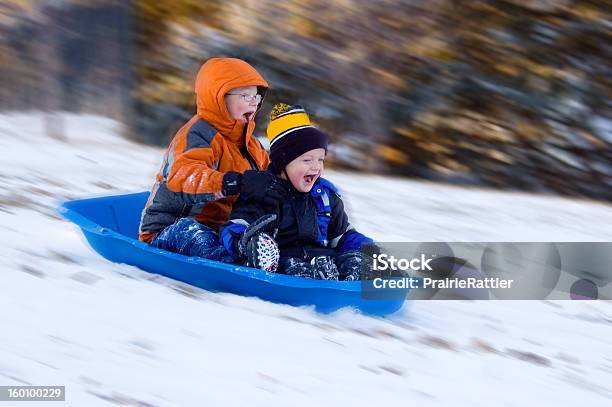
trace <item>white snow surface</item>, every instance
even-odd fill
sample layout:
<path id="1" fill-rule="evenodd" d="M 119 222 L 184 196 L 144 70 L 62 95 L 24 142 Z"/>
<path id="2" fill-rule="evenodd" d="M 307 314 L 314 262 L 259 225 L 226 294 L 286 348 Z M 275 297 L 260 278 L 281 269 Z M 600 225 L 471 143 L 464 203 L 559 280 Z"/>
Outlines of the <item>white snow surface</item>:
<path id="1" fill-rule="evenodd" d="M 58 202 L 71 198 L 150 189 L 164 150 L 135 144 L 121 137 L 118 123 L 95 116 L 61 115 L 68 133 L 62 140 L 46 136 L 39 112 L 0 115 L 0 184 L 0 385 L 66 385 L 66 405 L 213 406 L 413 405 L 418 406 L 612 406 L 612 305 L 611 301 L 415 301 L 388 318 L 371 318 L 346 309 L 326 316 L 307 308 L 297 308 L 229 294 L 207 292 L 101 258 L 88 246 L 77 227 L 55 215 Z M 451 186 L 359 174 L 328 171 L 327 177 L 341 187 L 352 223 L 361 231 L 380 241 L 612 241 L 612 206 L 597 202 Z M 44 403 L 20 402 L 17 406 L 40 405 Z"/>

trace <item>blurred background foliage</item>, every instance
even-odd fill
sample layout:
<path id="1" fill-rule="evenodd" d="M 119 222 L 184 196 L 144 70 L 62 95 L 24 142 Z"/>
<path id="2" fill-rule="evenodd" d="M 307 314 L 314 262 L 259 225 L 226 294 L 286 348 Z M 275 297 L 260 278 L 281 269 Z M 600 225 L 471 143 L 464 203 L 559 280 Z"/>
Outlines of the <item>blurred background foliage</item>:
<path id="1" fill-rule="evenodd" d="M 283 2 L 264 0 L 137 0 L 130 2 L 107 0 L 55 1 L 1 0 L 0 5 L 0 108 L 7 110 L 35 109 L 97 113 L 124 121 L 132 139 L 165 146 L 179 126 L 196 111 L 193 82 L 200 63 L 213 56 L 236 56 L 253 64 L 273 86 L 258 117 L 258 130 L 262 136 L 272 104 L 280 101 L 303 104 L 333 139 L 332 164 L 361 171 L 410 176 L 455 183 L 545 192 L 612 200 L 612 74 L 611 59 L 612 5 L 609 1 L 561 0 L 420 0 L 287 0 Z"/>

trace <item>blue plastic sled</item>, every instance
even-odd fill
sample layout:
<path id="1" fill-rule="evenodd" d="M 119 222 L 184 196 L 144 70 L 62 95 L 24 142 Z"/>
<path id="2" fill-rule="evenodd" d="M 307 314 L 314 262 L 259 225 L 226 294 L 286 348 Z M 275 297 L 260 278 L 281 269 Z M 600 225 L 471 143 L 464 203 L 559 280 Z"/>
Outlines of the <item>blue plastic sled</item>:
<path id="1" fill-rule="evenodd" d="M 370 315 L 387 315 L 400 309 L 404 301 L 400 299 L 388 300 L 371 300 L 361 298 L 361 282 L 322 281 L 265 272 L 258 269 L 233 265 L 194 257 L 189 257 L 155 248 L 137 239 L 140 216 L 149 194 L 148 192 L 109 196 L 68 201 L 63 203 L 58 209 L 60 214 L 79 226 L 93 249 L 110 261 L 135 266 L 148 272 L 155 273 L 211 291 L 227 292 L 245 296 L 254 296 L 268 301 L 296 306 L 313 305 L 318 312 L 329 313 L 344 307 L 351 307 Z"/>

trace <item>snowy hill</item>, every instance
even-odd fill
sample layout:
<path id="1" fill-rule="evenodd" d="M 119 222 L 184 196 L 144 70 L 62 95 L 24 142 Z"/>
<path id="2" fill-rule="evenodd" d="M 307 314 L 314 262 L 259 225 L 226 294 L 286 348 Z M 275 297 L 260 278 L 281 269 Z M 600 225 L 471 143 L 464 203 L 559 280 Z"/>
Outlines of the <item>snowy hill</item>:
<path id="1" fill-rule="evenodd" d="M 88 116 L 66 116 L 68 133 L 65 139 L 46 138 L 39 114 L 0 115 L 0 150 L 2 157 L 0 201 L 0 270 L 0 385 L 66 385 L 66 404 L 75 406 L 118 405 L 165 406 L 223 405 L 238 406 L 382 405 L 399 402 L 420 406 L 569 405 L 607 406 L 612 402 L 612 302 L 532 301 L 422 301 L 409 304 L 399 313 L 385 319 L 370 318 L 345 310 L 329 315 L 232 295 L 206 292 L 123 265 L 109 263 L 90 249 L 76 227 L 58 217 L 53 209 L 61 199 L 148 189 L 161 160 L 162 150 L 134 144 L 118 136 L 118 125 L 110 120 Z M 551 197 L 480 190 L 330 171 L 326 176 L 341 186 L 353 224 L 363 232 L 383 241 L 612 241 L 612 207 L 606 204 Z"/>

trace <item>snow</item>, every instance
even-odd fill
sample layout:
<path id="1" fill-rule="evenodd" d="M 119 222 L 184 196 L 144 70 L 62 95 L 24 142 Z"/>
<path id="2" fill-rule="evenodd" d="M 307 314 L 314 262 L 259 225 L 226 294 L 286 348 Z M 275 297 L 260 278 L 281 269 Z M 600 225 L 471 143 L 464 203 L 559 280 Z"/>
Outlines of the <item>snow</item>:
<path id="1" fill-rule="evenodd" d="M 163 150 L 135 144 L 120 137 L 120 126 L 110 120 L 92 116 L 62 115 L 68 136 L 63 140 L 45 136 L 40 113 L 28 113 L 0 115 L 0 149 L 3 165 L 0 174 L 0 237 L 4 243 L 0 249 L 0 385 L 66 385 L 66 406 L 123 405 L 168 406 L 199 405 L 300 406 L 321 405 L 381 405 L 400 402 L 421 406 L 521 406 L 610 405 L 612 394 L 612 303 L 608 301 L 417 301 L 389 318 L 371 318 L 346 310 L 323 316 L 308 308 L 296 308 L 228 294 L 205 292 L 128 266 L 109 263 L 91 250 L 75 226 L 59 218 L 53 210 L 61 199 L 149 189 L 162 158 Z M 329 171 L 326 175 L 341 187 L 354 226 L 381 241 L 611 241 L 612 207 L 603 203 L 460 187 L 358 174 Z M 22 402 L 23 406 L 41 404 Z"/>

